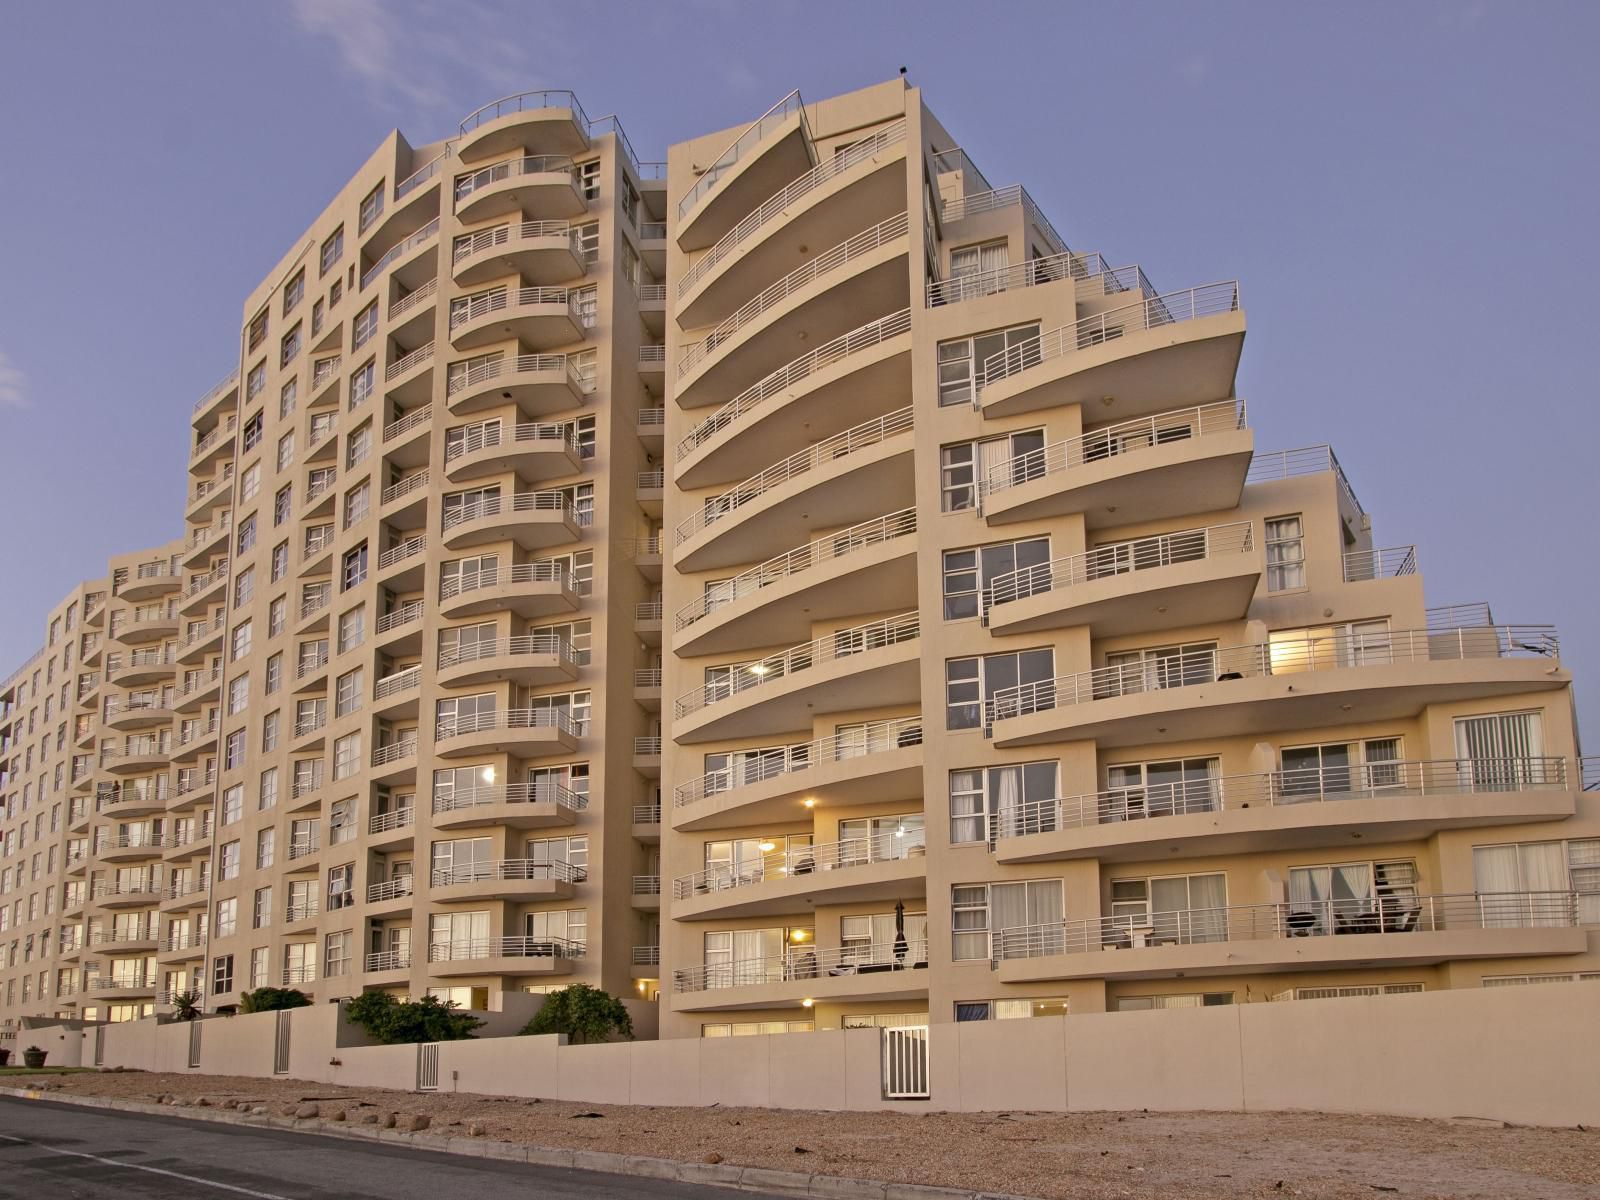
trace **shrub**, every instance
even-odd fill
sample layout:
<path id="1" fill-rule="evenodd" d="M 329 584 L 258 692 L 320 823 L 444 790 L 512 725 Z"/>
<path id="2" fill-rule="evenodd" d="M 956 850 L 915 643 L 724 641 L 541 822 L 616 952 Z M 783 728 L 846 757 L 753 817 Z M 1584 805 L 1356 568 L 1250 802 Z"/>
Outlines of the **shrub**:
<path id="1" fill-rule="evenodd" d="M 353 998 L 345 1007 L 345 1018 L 383 1044 L 426 1043 L 470 1038 L 484 1022 L 457 1008 L 454 1002 L 442 1002 L 430 995 L 416 1001 L 403 1002 L 386 992 L 372 991 Z"/>
<path id="2" fill-rule="evenodd" d="M 198 989 L 191 989 L 179 993 L 173 997 L 174 1015 L 181 1021 L 193 1021 L 200 1016 L 200 1004 L 201 994 Z"/>
<path id="3" fill-rule="evenodd" d="M 241 1012 L 250 1013 L 299 1008 L 309 1006 L 311 1002 L 310 998 L 298 989 L 286 988 L 263 987 L 242 994 L 239 1007 Z"/>
<path id="4" fill-rule="evenodd" d="M 572 1044 L 607 1041 L 613 1034 L 631 1039 L 633 1035 L 631 1017 L 621 1000 L 602 990 L 585 984 L 576 984 L 547 995 L 543 1005 L 521 1032 L 525 1034 L 566 1034 Z"/>

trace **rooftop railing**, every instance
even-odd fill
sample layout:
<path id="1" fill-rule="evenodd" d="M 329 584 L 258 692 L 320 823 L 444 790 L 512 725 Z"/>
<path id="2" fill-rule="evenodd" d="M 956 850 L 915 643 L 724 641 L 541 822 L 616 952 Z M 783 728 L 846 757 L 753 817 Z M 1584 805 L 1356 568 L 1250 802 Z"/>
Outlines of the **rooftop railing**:
<path id="1" fill-rule="evenodd" d="M 513 113 L 553 108 L 570 110 L 579 128 L 588 136 L 590 123 L 574 92 L 564 89 L 539 89 L 503 97 L 480 107 L 459 123 L 459 135 L 464 136 L 488 122 Z"/>
<path id="2" fill-rule="evenodd" d="M 238 382 L 238 372 L 235 368 L 204 394 L 195 404 L 192 411 L 197 412 L 201 411 L 223 395 L 235 389 Z"/>
<path id="3" fill-rule="evenodd" d="M 1021 206 L 1052 244 L 1052 248 L 1059 252 L 1066 252 L 1069 247 L 1033 200 L 1030 194 L 1020 185 L 1009 185 L 1005 187 L 971 193 L 944 201 L 942 213 L 945 222 L 957 221 L 967 217 L 1017 206 Z"/>
<path id="4" fill-rule="evenodd" d="M 792 114 L 799 112 L 802 136 L 809 148 L 812 139 L 806 121 L 804 106 L 799 90 L 795 89 L 782 98 L 752 123 L 722 152 L 712 161 L 678 205 L 680 220 L 700 203 L 732 169 L 775 129 L 782 126 Z"/>
<path id="5" fill-rule="evenodd" d="M 1068 253 L 1033 259 L 1023 263 L 957 274 L 941 280 L 930 279 L 926 285 L 925 302 L 929 308 L 1069 279 L 1082 280 L 1099 278 L 1106 293 L 1118 293 L 1142 288 L 1144 281 L 1142 270 L 1136 265 L 1112 268 L 1100 254 L 1091 253 Z"/>
<path id="6" fill-rule="evenodd" d="M 874 974 L 926 968 L 928 964 L 928 946 L 926 937 L 906 937 L 879 943 L 853 942 L 840 947 L 824 949 L 810 944 L 788 948 L 778 955 L 705 964 L 673 970 L 674 991 L 682 994 L 722 988 L 805 981 L 831 977 Z"/>
<path id="7" fill-rule="evenodd" d="M 1343 575 L 1345 582 L 1354 582 L 1393 578 L 1417 574 L 1416 547 L 1406 546 L 1350 552 L 1343 555 Z"/>
<path id="8" fill-rule="evenodd" d="M 767 852 L 753 862 L 722 864 L 676 878 L 673 885 L 674 899 L 685 900 L 697 896 L 778 880 L 868 865 L 879 862 L 903 860 L 926 853 L 925 831 L 919 827 L 892 832 Z"/>
<path id="9" fill-rule="evenodd" d="M 1272 452 L 1258 452 L 1254 454 L 1246 478 L 1246 484 L 1252 484 L 1329 471 L 1335 475 L 1339 488 L 1358 513 L 1364 511 L 1331 447 L 1325 444 L 1308 447 Z"/>
<path id="10" fill-rule="evenodd" d="M 397 182 L 394 189 L 394 198 L 397 202 L 438 175 L 444 167 L 452 161 L 454 150 L 454 142 L 445 142 L 439 154 L 406 178 Z"/>
<path id="11" fill-rule="evenodd" d="M 749 755 L 733 764 L 677 786 L 674 790 L 674 805 L 681 806 L 737 788 L 809 769 L 815 765 L 842 761 L 922 745 L 922 717 L 918 715 L 867 723 L 845 732 L 807 742 Z"/>

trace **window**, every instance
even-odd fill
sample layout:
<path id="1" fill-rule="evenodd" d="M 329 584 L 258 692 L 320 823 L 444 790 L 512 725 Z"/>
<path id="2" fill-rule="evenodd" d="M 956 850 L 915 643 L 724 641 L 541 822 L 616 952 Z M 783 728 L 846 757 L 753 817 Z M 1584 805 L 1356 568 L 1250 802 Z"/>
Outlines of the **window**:
<path id="1" fill-rule="evenodd" d="M 235 576 L 233 606 L 239 608 L 248 605 L 253 599 L 254 567 L 248 567 Z"/>
<path id="2" fill-rule="evenodd" d="M 956 885 L 952 886 L 952 957 L 957 960 L 973 960 L 995 957 L 999 947 L 991 947 L 992 935 L 1003 930 L 1045 925 L 1059 926 L 1064 913 L 1062 882 L 1059 878 L 990 884 Z"/>
<path id="3" fill-rule="evenodd" d="M 1470 771 L 1470 786 L 1475 790 L 1513 790 L 1520 787 L 1561 782 L 1563 768 L 1559 761 L 1543 757 L 1541 713 L 1524 712 L 1490 715 L 1456 719 L 1455 736 L 1458 757 L 1467 761 L 1457 767 L 1463 775 Z"/>
<path id="4" fill-rule="evenodd" d="M 364 480 L 346 493 L 344 499 L 344 528 L 349 529 L 366 518 L 370 507 L 370 483 Z"/>
<path id="5" fill-rule="evenodd" d="M 239 502 L 244 503 L 250 501 L 258 494 L 261 480 L 261 464 L 258 462 L 253 464 L 242 473 L 240 481 L 240 493 Z"/>
<path id="6" fill-rule="evenodd" d="M 364 671 L 360 667 L 338 677 L 336 685 L 335 717 L 341 717 L 357 711 L 362 707 Z"/>
<path id="7" fill-rule="evenodd" d="M 355 904 L 352 890 L 353 866 L 347 864 L 330 868 L 327 875 L 327 907 L 329 911 L 345 908 Z"/>
<path id="8" fill-rule="evenodd" d="M 284 633 L 286 628 L 287 602 L 286 596 L 280 596 L 273 599 L 269 604 L 268 621 L 268 637 L 275 637 Z"/>
<path id="9" fill-rule="evenodd" d="M 974 442 L 958 443 L 941 447 L 941 510 L 947 512 L 975 509 L 986 485 L 991 479 L 1008 477 L 1014 482 L 1043 475 L 1044 434 L 1042 429 L 1019 431 Z"/>
<path id="10" fill-rule="evenodd" d="M 273 504 L 273 522 L 275 527 L 287 522 L 292 514 L 292 483 L 286 483 L 275 492 Z M 286 543 L 284 549 L 286 554 L 287 550 Z"/>
<path id="11" fill-rule="evenodd" d="M 292 464 L 294 455 L 294 434 L 292 430 L 281 435 L 277 444 L 276 459 L 277 470 L 281 472 L 286 469 Z"/>
<path id="12" fill-rule="evenodd" d="M 347 930 L 325 935 L 324 976 L 329 977 L 348 975 L 352 968 L 352 932 Z"/>
<path id="13" fill-rule="evenodd" d="M 351 411 L 364 403 L 372 394 L 375 383 L 375 363 L 370 360 L 351 374 L 348 407 Z"/>
<path id="14" fill-rule="evenodd" d="M 1155 690 L 1208 683 L 1217 679 L 1218 671 L 1216 642 L 1198 642 L 1107 653 L 1105 670 L 1096 674 L 1093 695 L 1097 698 L 1136 694 Z"/>
<path id="15" fill-rule="evenodd" d="M 982 244 L 953 248 L 950 253 L 950 270 L 951 284 L 947 285 L 949 296 L 964 299 L 1006 290 L 1006 270 L 1009 265 L 1009 246 L 1007 240 L 1001 239 Z M 958 285 L 954 280 L 963 280 Z"/>
<path id="16" fill-rule="evenodd" d="M 236 933 L 237 911 L 237 898 L 228 898 L 217 901 L 213 929 L 214 935 L 219 938 L 231 936 Z"/>
<path id="17" fill-rule="evenodd" d="M 1111 919 L 1102 937 L 1104 945 L 1126 945 L 1206 943 L 1225 940 L 1228 933 L 1226 876 L 1220 873 L 1181 875 L 1140 879 L 1111 880 Z"/>
<path id="18" fill-rule="evenodd" d="M 1275 798 L 1286 801 L 1348 795 L 1401 786 L 1404 781 L 1399 763 L 1401 742 L 1399 738 L 1379 738 L 1357 742 L 1283 748 Z"/>
<path id="19" fill-rule="evenodd" d="M 303 298 L 305 290 L 305 274 L 303 268 L 289 281 L 284 290 L 282 311 L 285 316 L 292 312 Z"/>
<path id="20" fill-rule="evenodd" d="M 1210 992 L 1205 993 L 1171 994 L 1147 996 L 1124 996 L 1116 998 L 1116 1012 L 1232 1005 L 1233 1001 L 1233 992 Z"/>
<path id="21" fill-rule="evenodd" d="M 325 276 L 338 264 L 343 254 L 343 244 L 344 234 L 342 225 L 322 243 L 319 259 L 319 276 Z"/>
<path id="22" fill-rule="evenodd" d="M 224 844 L 220 847 L 218 861 L 217 878 L 223 881 L 232 879 L 238 876 L 240 869 L 240 843 L 236 840 Z"/>
<path id="23" fill-rule="evenodd" d="M 579 956 L 583 954 L 587 938 L 587 911 L 583 909 L 528 913 L 524 915 L 524 936 L 538 940 L 563 939 L 572 944 L 567 951 L 570 956 Z"/>
<path id="24" fill-rule="evenodd" d="M 320 332 L 324 325 L 326 313 L 326 302 L 320 298 L 313 303 L 311 330 L 313 336 Z"/>
<path id="25" fill-rule="evenodd" d="M 276 693 L 282 684 L 282 651 L 270 655 L 266 663 L 265 672 L 265 694 L 270 695 Z"/>
<path id="26" fill-rule="evenodd" d="M 950 771 L 949 779 L 950 839 L 953 844 L 983 843 L 992 846 L 1002 829 L 1010 836 L 1045 824 L 1045 820 L 1054 816 L 1054 806 L 1047 804 L 1059 795 L 1059 763 L 1051 760 L 984 768 L 978 767 Z"/>
<path id="27" fill-rule="evenodd" d="M 1583 924 L 1600 923 L 1600 838 L 1478 846 L 1473 847 L 1475 885 L 1484 926 L 1498 927 L 1566 925 L 1573 920 L 1567 893 L 1577 892 L 1577 920 Z"/>
<path id="28" fill-rule="evenodd" d="M 237 553 L 242 556 L 256 544 L 257 531 L 256 516 L 252 514 L 241 521 L 237 533 Z"/>
<path id="29" fill-rule="evenodd" d="M 986 723 L 985 717 L 997 692 L 1022 686 L 1024 691 L 1008 693 L 992 714 L 1001 717 L 1018 715 L 1035 710 L 1039 700 L 1025 685 L 1048 683 L 1054 676 L 1053 649 L 1049 647 L 977 657 L 946 660 L 947 729 L 978 728 Z"/>
<path id="30" fill-rule="evenodd" d="M 228 690 L 227 711 L 228 715 L 236 715 L 247 706 L 249 694 L 249 677 L 246 673 L 235 677 L 229 681 Z"/>
<path id="31" fill-rule="evenodd" d="M 264 426 L 263 413 L 257 412 L 245 422 L 242 432 L 242 448 L 244 452 L 248 452 L 258 444 L 262 438 Z"/>
<path id="32" fill-rule="evenodd" d="M 230 636 L 230 653 L 232 661 L 237 661 L 249 654 L 252 640 L 252 625 L 249 620 L 245 620 L 234 627 Z"/>
<path id="33" fill-rule="evenodd" d="M 359 605 L 341 614 L 338 622 L 337 641 L 337 652 L 342 654 L 360 645 L 364 640 L 365 635 L 364 620 L 364 605 Z"/>
<path id="34" fill-rule="evenodd" d="M 1385 665 L 1393 661 L 1393 651 L 1389 633 L 1389 621 L 1385 618 L 1333 625 L 1269 631 L 1270 672 L 1277 674 L 1351 666 Z"/>
<path id="35" fill-rule="evenodd" d="M 347 470 L 353 469 L 370 455 L 373 441 L 373 430 L 370 422 L 366 422 L 350 434 L 347 441 L 346 462 Z"/>
<path id="36" fill-rule="evenodd" d="M 264 716 L 263 723 L 261 749 L 263 754 L 269 753 L 277 748 L 280 732 L 280 713 L 276 709 Z"/>
<path id="37" fill-rule="evenodd" d="M 578 165 L 577 170 L 581 190 L 584 200 L 597 199 L 600 194 L 600 163 L 597 159 L 588 161 Z"/>
<path id="38" fill-rule="evenodd" d="M 1268 578 L 1268 590 L 1273 592 L 1300 589 L 1306 587 L 1303 521 L 1299 514 L 1265 520 L 1265 537 Z"/>
<path id="39" fill-rule="evenodd" d="M 362 584 L 367 577 L 368 555 L 368 544 L 364 543 L 344 554 L 341 563 L 341 591 L 347 591 Z"/>
<path id="40" fill-rule="evenodd" d="M 385 198 L 385 181 L 381 180 L 378 184 L 361 202 L 358 219 L 358 232 L 364 232 L 383 214 Z"/>
<path id="41" fill-rule="evenodd" d="M 302 326 L 297 322 L 283 337 L 280 344 L 280 368 L 286 368 L 299 353 L 302 347 Z"/>
<path id="42" fill-rule="evenodd" d="M 269 317 L 268 310 L 262 309 L 249 323 L 247 333 L 247 351 L 254 351 L 261 343 L 267 334 Z"/>
<path id="43" fill-rule="evenodd" d="M 581 255 L 585 264 L 593 265 L 599 261 L 599 246 L 600 242 L 598 222 L 589 222 L 575 227 L 578 239 Z"/>
<path id="44" fill-rule="evenodd" d="M 236 769 L 242 766 L 244 761 L 246 745 L 246 738 L 245 731 L 241 729 L 228 734 L 224 746 L 224 770 Z"/>
<path id="45" fill-rule="evenodd" d="M 256 889 L 253 894 L 252 915 L 252 929 L 270 928 L 272 908 L 273 890 L 270 886 Z"/>
<path id="46" fill-rule="evenodd" d="M 259 783 L 258 810 L 266 810 L 274 807 L 277 801 L 278 787 L 278 770 L 275 766 L 261 772 Z"/>
<path id="47" fill-rule="evenodd" d="M 370 341 L 377 331 L 378 325 L 378 304 L 375 299 L 361 310 L 354 319 L 352 338 L 352 349 L 358 349 Z"/>
<path id="48" fill-rule="evenodd" d="M 1014 1019 L 1066 1015 L 1069 1011 L 1069 1000 L 1065 997 L 1005 999 L 970 1002 L 957 1002 L 955 1006 L 957 1022 Z"/>
<path id="49" fill-rule="evenodd" d="M 942 343 L 937 348 L 938 366 L 939 405 L 948 406 L 975 403 L 977 377 L 989 357 L 1008 351 L 1015 351 L 1014 357 L 1021 366 L 1037 362 L 1039 326 L 1036 322 L 1007 329 Z M 1032 342 L 1031 352 L 1025 347 Z"/>
<path id="50" fill-rule="evenodd" d="M 943 588 L 944 616 L 947 621 L 980 616 L 982 593 L 990 589 L 998 578 L 1006 577 L 1001 594 L 1003 599 L 1019 598 L 1050 587 L 1049 573 L 1046 569 L 1050 561 L 1050 544 L 1047 536 L 947 552 L 943 555 Z"/>
<path id="51" fill-rule="evenodd" d="M 213 961 L 212 982 L 212 990 L 215 995 L 225 994 L 233 990 L 233 954 L 217 956 Z"/>
<path id="52" fill-rule="evenodd" d="M 333 778 L 337 780 L 356 774 L 361 768 L 361 733 L 357 731 L 339 738 L 334 743 L 334 755 Z"/>
<path id="53" fill-rule="evenodd" d="M 585 329 L 592 329 L 597 324 L 598 304 L 598 289 L 596 285 L 589 285 L 572 291 L 572 296 L 579 323 Z"/>

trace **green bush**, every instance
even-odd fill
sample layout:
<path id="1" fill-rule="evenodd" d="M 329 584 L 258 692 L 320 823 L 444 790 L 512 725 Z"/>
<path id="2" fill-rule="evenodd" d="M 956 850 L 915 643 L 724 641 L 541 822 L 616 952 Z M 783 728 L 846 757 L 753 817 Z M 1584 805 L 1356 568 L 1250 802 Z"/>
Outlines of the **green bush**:
<path id="1" fill-rule="evenodd" d="M 345 1007 L 345 1018 L 383 1044 L 426 1043 L 470 1038 L 484 1022 L 457 1008 L 454 1002 L 442 1002 L 430 995 L 416 1001 L 403 1002 L 386 992 L 372 990 L 350 1000 Z"/>
<path id="2" fill-rule="evenodd" d="M 525 1034 L 566 1034 L 571 1044 L 607 1041 L 613 1034 L 630 1039 L 634 1036 L 631 1017 L 621 1000 L 600 989 L 584 984 L 576 984 L 547 995 L 541 1008 L 521 1032 Z"/>
<path id="3" fill-rule="evenodd" d="M 181 1021 L 193 1021 L 201 1015 L 200 1003 L 202 995 L 198 989 L 190 989 L 179 993 L 173 997 L 174 1016 Z"/>
<path id="4" fill-rule="evenodd" d="M 241 994 L 239 1009 L 243 1013 L 252 1013 L 306 1007 L 311 1004 L 310 998 L 300 990 L 292 988 L 263 987 Z"/>

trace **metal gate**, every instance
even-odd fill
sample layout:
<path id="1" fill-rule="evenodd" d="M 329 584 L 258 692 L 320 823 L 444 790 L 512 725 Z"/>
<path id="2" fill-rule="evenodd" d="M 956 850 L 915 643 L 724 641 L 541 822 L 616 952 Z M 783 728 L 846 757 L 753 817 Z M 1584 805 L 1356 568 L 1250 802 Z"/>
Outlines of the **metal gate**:
<path id="1" fill-rule="evenodd" d="M 418 1091 L 428 1091 L 437 1090 L 439 1075 L 439 1044 L 417 1044 L 417 1080 L 416 1087 Z"/>
<path id="2" fill-rule="evenodd" d="M 98 1025 L 95 1029 L 93 1052 L 93 1065 L 97 1067 L 104 1065 L 105 1053 L 105 1025 Z"/>
<path id="3" fill-rule="evenodd" d="M 929 1030 L 927 1025 L 883 1028 L 881 1032 L 883 1098 L 905 1100 L 929 1098 Z"/>
<path id="4" fill-rule="evenodd" d="M 201 1063 L 202 1026 L 200 1020 L 196 1019 L 189 1022 L 188 1057 L 188 1067 L 192 1069 L 199 1068 Z"/>
<path id="5" fill-rule="evenodd" d="M 277 1012 L 275 1029 L 273 1074 L 288 1074 L 290 1066 L 290 1050 L 291 1012 L 287 1010 Z"/>

